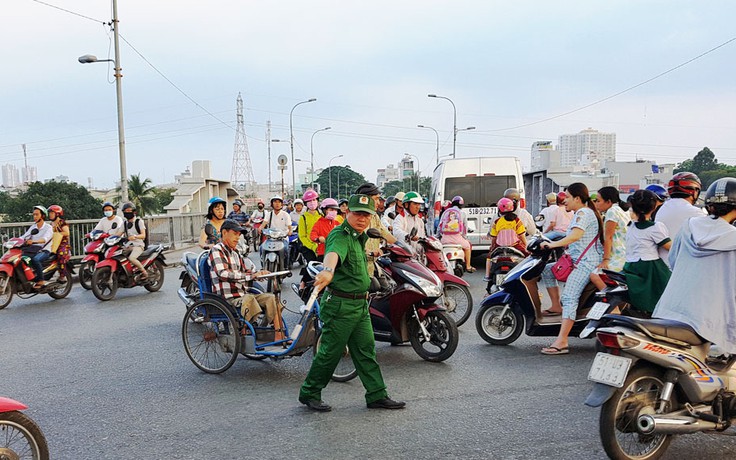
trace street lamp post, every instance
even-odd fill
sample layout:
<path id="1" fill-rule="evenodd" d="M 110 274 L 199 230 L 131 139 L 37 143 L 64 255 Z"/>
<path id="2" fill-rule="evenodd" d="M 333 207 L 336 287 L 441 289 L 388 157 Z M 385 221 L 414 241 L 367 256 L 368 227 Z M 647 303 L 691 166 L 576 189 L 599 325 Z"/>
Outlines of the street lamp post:
<path id="1" fill-rule="evenodd" d="M 417 190 L 416 188 L 417 193 L 420 193 L 419 189 L 420 187 L 420 179 L 419 181 L 420 175 L 419 160 L 417 156 L 415 155 L 406 153 L 405 155 L 412 157 L 416 159 L 417 171 L 416 175 L 417 177 Z M 411 180 L 409 185 L 411 186 Z"/>
<path id="2" fill-rule="evenodd" d="M 317 100 L 316 98 L 311 98 L 309 99 L 298 103 L 293 106 L 290 112 L 289 118 L 290 140 L 290 145 L 292 168 L 292 178 L 294 185 L 294 198 L 296 199 L 297 194 L 296 190 L 295 173 L 294 143 L 293 126 L 293 113 L 296 108 L 300 105 L 313 102 Z"/>
<path id="3" fill-rule="evenodd" d="M 332 177 L 331 170 L 331 163 L 334 159 L 343 157 L 345 155 L 341 154 L 334 157 L 329 160 L 328 164 L 328 168 L 329 174 L 328 173 L 329 181 L 329 197 L 332 197 L 331 180 L 331 175 Z M 339 178 L 339 169 L 338 171 L 338 180 Z M 338 183 L 339 185 L 339 180 Z M 339 188 L 338 191 L 339 193 Z"/>
<path id="4" fill-rule="evenodd" d="M 314 159 L 313 142 L 314 136 L 318 133 L 322 131 L 330 130 L 332 128 L 330 127 L 325 127 L 314 132 L 311 137 L 310 142 L 310 155 L 311 181 L 311 185 L 313 189 L 314 187 Z"/>
<path id="5" fill-rule="evenodd" d="M 454 117 L 453 120 L 453 147 L 452 158 L 454 159 L 456 155 L 456 149 L 457 125 L 457 114 L 456 107 L 454 103 L 450 98 L 433 94 L 428 94 L 428 97 L 433 98 L 438 98 L 447 100 L 452 104 Z"/>
<path id="6" fill-rule="evenodd" d="M 420 124 L 416 127 L 430 129 L 435 132 L 436 138 L 436 164 L 439 164 L 439 136 L 438 132 L 435 128 L 431 127 Z"/>
<path id="7" fill-rule="evenodd" d="M 113 0 L 112 4 L 113 10 L 113 17 L 114 47 L 115 56 L 114 60 L 98 60 L 96 56 L 92 55 L 85 55 L 78 58 L 78 61 L 83 64 L 98 62 L 113 62 L 115 72 L 114 76 L 116 80 L 117 114 L 118 122 L 119 154 L 121 182 L 121 199 L 123 203 L 128 202 L 128 186 L 126 160 L 123 116 L 122 83 L 122 70 L 120 58 L 119 43 L 119 22 L 117 14 L 117 0 Z"/>

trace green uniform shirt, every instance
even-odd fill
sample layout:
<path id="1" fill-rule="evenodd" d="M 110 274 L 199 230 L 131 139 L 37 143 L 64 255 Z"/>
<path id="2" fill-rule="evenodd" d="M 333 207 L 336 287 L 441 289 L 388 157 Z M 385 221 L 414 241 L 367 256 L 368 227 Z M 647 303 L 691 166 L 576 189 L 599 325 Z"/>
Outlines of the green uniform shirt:
<path id="1" fill-rule="evenodd" d="M 351 293 L 362 293 L 367 292 L 370 285 L 370 279 L 368 274 L 365 247 L 366 241 L 370 238 L 364 233 L 359 233 L 350 226 L 346 219 L 342 224 L 330 232 L 326 240 L 325 254 L 333 252 L 338 255 L 339 261 L 332 280 L 328 287 L 340 291 Z"/>

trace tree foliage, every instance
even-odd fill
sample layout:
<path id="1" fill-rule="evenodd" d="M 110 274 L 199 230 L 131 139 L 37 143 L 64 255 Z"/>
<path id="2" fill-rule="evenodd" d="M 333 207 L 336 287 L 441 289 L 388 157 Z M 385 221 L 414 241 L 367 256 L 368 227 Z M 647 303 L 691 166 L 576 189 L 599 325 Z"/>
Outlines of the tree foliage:
<path id="1" fill-rule="evenodd" d="M 678 164 L 674 171 L 675 173 L 687 171 L 697 174 L 701 180 L 703 191 L 717 179 L 724 177 L 736 177 L 736 166 L 727 165 L 722 163 L 719 163 L 714 153 L 707 147 L 705 147 L 700 151 L 691 159 L 686 160 Z"/>
<path id="2" fill-rule="evenodd" d="M 418 179 L 416 174 L 405 177 L 403 180 L 391 181 L 384 184 L 382 188 L 383 195 L 387 197 L 394 195 L 399 192 L 404 191 L 402 192 L 416 191 L 425 198 L 429 194 L 431 183 L 431 177 L 420 177 Z"/>
<path id="3" fill-rule="evenodd" d="M 349 197 L 355 190 L 359 186 L 367 182 L 366 178 L 361 174 L 354 171 L 348 166 L 332 166 L 322 170 L 314 182 L 320 184 L 321 198 L 331 197 L 336 199 Z M 330 195 L 330 180 L 332 187 L 332 192 Z"/>
<path id="4" fill-rule="evenodd" d="M 4 221 L 13 222 L 30 222 L 33 206 L 40 205 L 47 207 L 54 204 L 60 205 L 64 210 L 66 220 L 100 218 L 102 201 L 93 197 L 86 188 L 78 184 L 63 182 L 50 181 L 46 183 L 36 182 L 30 184 L 27 189 L 16 197 L 12 197 L 5 193 L 0 193 L 0 212 L 6 216 Z"/>
<path id="5" fill-rule="evenodd" d="M 148 178 L 142 180 L 139 173 L 135 175 L 131 175 L 128 182 L 128 193 L 130 201 L 134 203 L 140 216 L 144 216 L 148 214 L 156 213 L 159 202 L 155 192 L 155 188 L 151 186 L 152 181 Z"/>

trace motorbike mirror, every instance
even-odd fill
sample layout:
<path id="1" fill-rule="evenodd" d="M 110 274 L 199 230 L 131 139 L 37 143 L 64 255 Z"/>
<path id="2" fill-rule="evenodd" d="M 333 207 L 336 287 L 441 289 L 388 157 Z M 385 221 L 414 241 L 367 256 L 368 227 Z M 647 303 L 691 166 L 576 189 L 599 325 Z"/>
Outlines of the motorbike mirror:
<path id="1" fill-rule="evenodd" d="M 410 235 L 408 235 L 412 238 L 416 236 L 417 232 L 417 228 L 415 227 L 416 228 L 412 228 L 411 232 L 410 230 Z"/>
<path id="2" fill-rule="evenodd" d="M 368 230 L 367 228 L 366 234 L 371 238 L 382 238 L 381 232 L 378 229 L 374 228 L 369 228 Z"/>
<path id="3" fill-rule="evenodd" d="M 396 214 L 394 212 L 390 212 L 389 214 L 388 212 L 388 217 L 393 220 L 394 218 L 395 220 Z"/>
<path id="4" fill-rule="evenodd" d="M 32 235 L 37 235 L 39 233 L 39 229 L 38 228 L 34 228 L 30 233 Z"/>

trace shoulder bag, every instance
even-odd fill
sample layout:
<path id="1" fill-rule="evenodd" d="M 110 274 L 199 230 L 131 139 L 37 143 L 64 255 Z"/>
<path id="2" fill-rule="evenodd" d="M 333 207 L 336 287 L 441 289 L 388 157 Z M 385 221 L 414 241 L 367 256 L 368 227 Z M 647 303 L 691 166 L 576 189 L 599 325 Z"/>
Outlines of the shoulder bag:
<path id="1" fill-rule="evenodd" d="M 590 243 L 576 261 L 573 261 L 568 253 L 564 253 L 551 268 L 553 276 L 560 282 L 565 282 L 582 258 L 598 239 L 597 235 Z"/>

